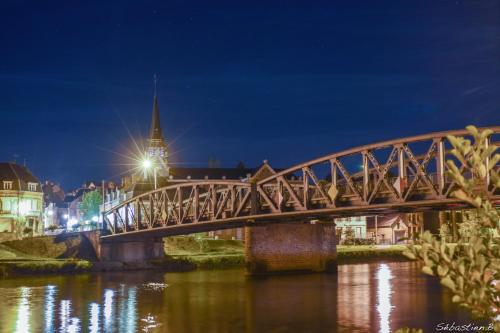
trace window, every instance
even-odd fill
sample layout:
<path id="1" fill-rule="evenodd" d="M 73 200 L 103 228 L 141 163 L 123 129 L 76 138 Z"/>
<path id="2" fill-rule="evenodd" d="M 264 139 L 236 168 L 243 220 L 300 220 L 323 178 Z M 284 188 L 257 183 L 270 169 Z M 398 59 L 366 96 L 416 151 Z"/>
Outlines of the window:
<path id="1" fill-rule="evenodd" d="M 5 212 L 10 212 L 12 208 L 11 207 L 11 200 L 8 198 L 3 198 L 2 201 L 2 210 Z"/>
<path id="2" fill-rule="evenodd" d="M 11 190 L 12 188 L 12 186 L 13 182 L 11 181 L 3 181 L 3 189 L 6 190 Z"/>
<path id="3" fill-rule="evenodd" d="M 37 183 L 28 183 L 28 190 L 31 191 L 36 191 L 37 189 Z"/>

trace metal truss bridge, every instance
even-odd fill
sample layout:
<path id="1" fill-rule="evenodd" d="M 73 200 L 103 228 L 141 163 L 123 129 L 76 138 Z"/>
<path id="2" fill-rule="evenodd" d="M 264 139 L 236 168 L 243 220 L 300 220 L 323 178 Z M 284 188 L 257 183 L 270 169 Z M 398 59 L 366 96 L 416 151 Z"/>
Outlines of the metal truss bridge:
<path id="1" fill-rule="evenodd" d="M 103 215 L 110 233 L 105 238 L 133 238 L 146 235 L 166 236 L 238 227 L 268 222 L 310 220 L 343 216 L 382 214 L 394 212 L 413 212 L 425 210 L 457 209 L 466 206 L 451 195 L 455 184 L 448 178 L 446 160 L 451 159 L 460 167 L 460 163 L 449 153 L 451 146 L 446 135 L 469 136 L 465 130 L 433 133 L 367 145 L 332 154 L 297 165 L 260 180 L 220 180 L 190 181 L 161 188 L 130 199 L 114 207 Z M 493 201 L 500 203 L 500 189 L 490 184 L 489 177 L 485 185 Z M 495 132 L 490 138 L 491 143 L 496 143 L 500 133 L 500 126 L 490 128 Z"/>

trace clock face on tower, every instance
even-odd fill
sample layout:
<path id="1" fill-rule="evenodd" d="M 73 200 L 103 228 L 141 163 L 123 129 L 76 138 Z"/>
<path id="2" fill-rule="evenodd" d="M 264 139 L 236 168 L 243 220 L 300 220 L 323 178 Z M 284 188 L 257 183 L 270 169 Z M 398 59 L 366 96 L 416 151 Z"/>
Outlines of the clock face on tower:
<path id="1" fill-rule="evenodd" d="M 151 147 L 148 149 L 148 153 L 149 157 L 158 157 L 165 158 L 167 157 L 167 153 L 165 149 L 162 147 Z"/>

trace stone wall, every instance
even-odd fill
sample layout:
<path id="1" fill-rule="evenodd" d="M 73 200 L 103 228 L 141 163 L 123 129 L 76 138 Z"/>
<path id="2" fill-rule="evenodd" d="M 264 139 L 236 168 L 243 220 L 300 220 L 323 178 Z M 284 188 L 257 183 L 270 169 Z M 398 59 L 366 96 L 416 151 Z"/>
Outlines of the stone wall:
<path id="1" fill-rule="evenodd" d="M 102 241 L 100 244 L 99 259 L 102 261 L 117 261 L 133 263 L 143 262 L 154 259 L 159 259 L 164 258 L 165 255 L 163 241 L 162 239 L 144 238 L 145 239 L 130 240 L 120 241 L 122 240 Z"/>
<path id="2" fill-rule="evenodd" d="M 53 236 L 28 237 L 18 240 L 4 242 L 4 244 L 13 249 L 29 255 L 51 258 L 74 258 L 92 260 L 97 259 L 99 246 L 98 247 L 100 231 L 87 231 L 89 232 L 71 233 L 65 233 Z"/>
<path id="3" fill-rule="evenodd" d="M 334 223 L 298 224 L 288 224 L 274 224 L 246 227 L 245 234 L 245 246 L 246 266 L 248 274 L 260 274 L 276 272 L 307 271 L 318 272 L 336 272 L 337 265 L 335 227 Z"/>

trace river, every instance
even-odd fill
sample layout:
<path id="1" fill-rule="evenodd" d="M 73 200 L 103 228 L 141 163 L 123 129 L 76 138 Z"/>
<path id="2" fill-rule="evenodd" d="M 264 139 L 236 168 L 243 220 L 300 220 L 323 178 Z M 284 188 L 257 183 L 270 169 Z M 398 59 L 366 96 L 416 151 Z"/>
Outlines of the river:
<path id="1" fill-rule="evenodd" d="M 337 275 L 318 274 L 273 276 L 258 278 L 246 277 L 243 270 L 194 271 L 184 273 L 136 272 L 91 274 L 72 276 L 27 277 L 0 280 L 0 332 L 244 332 L 390 332 L 401 326 L 422 327 L 427 332 L 436 332 L 439 323 L 470 323 L 467 313 L 450 302 L 450 295 L 440 287 L 437 281 L 420 273 L 418 264 L 410 262 L 341 265 Z"/>

